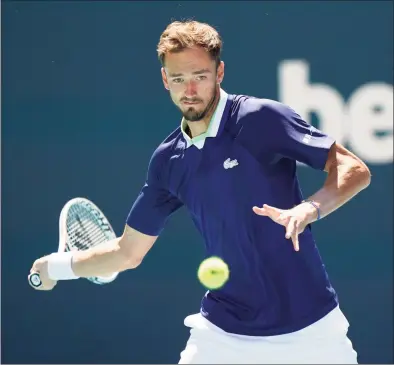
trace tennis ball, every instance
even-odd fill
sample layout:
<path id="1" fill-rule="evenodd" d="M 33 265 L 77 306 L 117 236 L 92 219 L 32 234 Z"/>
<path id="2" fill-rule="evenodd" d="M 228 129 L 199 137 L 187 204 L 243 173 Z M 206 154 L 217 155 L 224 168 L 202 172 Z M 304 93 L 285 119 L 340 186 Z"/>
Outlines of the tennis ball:
<path id="1" fill-rule="evenodd" d="M 227 281 L 229 277 L 229 270 L 228 266 L 221 258 L 213 256 L 206 259 L 202 261 L 198 269 L 198 278 L 202 285 L 211 290 L 218 289 L 224 285 Z"/>

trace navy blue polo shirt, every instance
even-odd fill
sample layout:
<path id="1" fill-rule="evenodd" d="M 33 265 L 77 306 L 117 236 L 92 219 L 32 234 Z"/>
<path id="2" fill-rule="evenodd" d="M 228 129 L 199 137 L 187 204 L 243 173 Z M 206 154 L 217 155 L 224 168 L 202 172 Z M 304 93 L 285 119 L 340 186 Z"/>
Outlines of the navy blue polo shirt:
<path id="1" fill-rule="evenodd" d="M 184 122 L 163 141 L 154 152 L 149 165 L 146 182 L 129 213 L 126 224 L 147 235 L 159 235 L 172 213 L 184 205 L 205 242 L 206 256 L 220 256 L 230 267 L 230 279 L 221 289 L 208 292 L 201 301 L 201 312 L 204 317 L 226 332 L 254 336 L 267 336 L 294 332 L 317 321 L 337 306 L 337 295 L 330 283 L 309 226 L 299 237 L 301 251 L 295 252 L 291 240 L 285 239 L 285 228 L 267 217 L 257 216 L 251 207 L 266 204 L 283 209 L 289 209 L 300 203 L 303 199 L 296 173 L 297 160 L 315 169 L 323 170 L 328 156 L 328 152 L 334 140 L 305 122 L 295 111 L 279 102 L 242 95 L 230 95 L 221 90 L 220 102 L 205 134 L 191 140 L 184 131 Z"/>

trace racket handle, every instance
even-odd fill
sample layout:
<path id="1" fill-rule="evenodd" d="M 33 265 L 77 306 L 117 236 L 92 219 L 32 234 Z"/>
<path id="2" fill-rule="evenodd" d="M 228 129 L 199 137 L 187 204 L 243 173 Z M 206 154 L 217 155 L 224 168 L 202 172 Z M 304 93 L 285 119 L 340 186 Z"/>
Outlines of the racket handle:
<path id="1" fill-rule="evenodd" d="M 41 286 L 42 285 L 42 281 L 41 281 L 39 273 L 35 272 L 29 274 L 28 278 L 29 282 L 32 287 L 37 288 Z"/>

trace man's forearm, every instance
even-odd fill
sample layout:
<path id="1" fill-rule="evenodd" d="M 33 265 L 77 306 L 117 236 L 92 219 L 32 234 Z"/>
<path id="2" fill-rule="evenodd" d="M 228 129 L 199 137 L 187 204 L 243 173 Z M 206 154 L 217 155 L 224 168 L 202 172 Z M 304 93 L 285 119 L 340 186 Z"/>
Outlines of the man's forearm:
<path id="1" fill-rule="evenodd" d="M 93 277 L 106 277 L 130 269 L 136 268 L 142 261 L 144 257 L 156 240 L 157 236 L 148 236 L 126 225 L 124 232 L 122 236 L 84 251 L 59 252 L 53 253 L 41 259 L 46 266 L 48 278 L 55 281 L 60 280 L 68 280 Z"/>
<path id="2" fill-rule="evenodd" d="M 133 264 L 131 259 L 121 248 L 119 244 L 121 238 L 117 238 L 85 251 L 76 251 L 72 260 L 72 269 L 76 276 L 81 277 L 107 276 L 116 272 L 120 272 L 138 266 Z"/>
<path id="3" fill-rule="evenodd" d="M 355 163 L 354 160 L 348 159 L 350 160 L 333 166 L 329 169 L 327 178 L 322 188 L 307 199 L 312 201 L 319 207 L 321 219 L 339 208 L 368 186 L 370 182 L 370 173 L 366 165 L 361 162 Z M 311 222 L 317 219 L 317 214 L 313 214 L 311 218 Z"/>

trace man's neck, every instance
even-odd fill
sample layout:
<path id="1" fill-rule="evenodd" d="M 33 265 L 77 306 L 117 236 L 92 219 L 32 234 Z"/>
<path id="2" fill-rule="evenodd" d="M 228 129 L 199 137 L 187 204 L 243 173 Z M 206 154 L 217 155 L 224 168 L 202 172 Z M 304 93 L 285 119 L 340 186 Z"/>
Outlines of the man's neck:
<path id="1" fill-rule="evenodd" d="M 209 125 L 210 117 L 208 118 L 204 118 L 204 120 L 192 122 L 186 121 L 187 123 L 187 134 L 191 137 L 189 138 L 194 138 L 206 132 L 207 130 Z"/>

